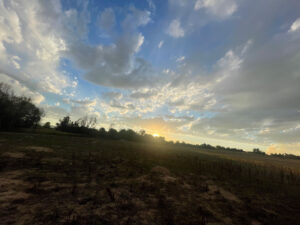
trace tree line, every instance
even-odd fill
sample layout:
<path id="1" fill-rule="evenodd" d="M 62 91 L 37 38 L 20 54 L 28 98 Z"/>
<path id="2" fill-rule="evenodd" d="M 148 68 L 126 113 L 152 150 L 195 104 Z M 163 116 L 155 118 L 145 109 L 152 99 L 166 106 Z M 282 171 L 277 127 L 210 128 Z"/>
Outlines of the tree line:
<path id="1" fill-rule="evenodd" d="M 118 130 L 111 128 L 107 130 L 104 128 L 96 129 L 95 126 L 97 122 L 96 118 L 86 116 L 77 120 L 78 121 L 72 121 L 69 116 L 65 116 L 64 118 L 60 119 L 58 123 L 56 123 L 55 129 L 61 131 L 65 132 L 76 133 L 85 135 L 99 137 L 107 139 L 118 140 L 123 140 L 143 142 L 156 142 L 173 145 L 185 147 L 192 147 L 198 149 L 227 151 L 244 152 L 242 149 L 231 148 L 220 146 L 214 146 L 207 144 L 200 144 L 202 145 L 196 144 L 196 145 L 183 142 L 175 141 L 177 142 L 171 141 L 166 141 L 164 137 L 155 137 L 146 133 L 143 129 L 139 132 L 135 132 L 134 130 L 130 129 L 124 129 Z M 44 127 L 49 125 L 49 122 L 44 125 Z"/>
<path id="2" fill-rule="evenodd" d="M 152 135 L 148 134 L 143 130 L 139 132 L 135 132 L 134 130 L 130 129 L 124 129 L 118 130 L 111 128 L 107 130 L 104 128 L 96 129 L 95 126 L 97 123 L 96 117 L 90 117 L 86 116 L 77 120 L 78 121 L 72 121 L 69 116 L 65 116 L 64 118 L 60 119 L 58 123 L 56 123 L 55 129 L 59 131 L 74 133 L 90 136 L 98 137 L 107 139 L 118 140 L 123 140 L 143 142 L 166 142 L 164 137 L 153 137 Z"/>

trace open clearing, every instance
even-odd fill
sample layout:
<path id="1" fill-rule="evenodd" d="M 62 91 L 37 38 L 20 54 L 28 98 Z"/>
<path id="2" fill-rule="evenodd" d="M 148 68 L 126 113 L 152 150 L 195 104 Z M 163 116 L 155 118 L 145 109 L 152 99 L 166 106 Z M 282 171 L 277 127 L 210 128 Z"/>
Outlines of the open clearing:
<path id="1" fill-rule="evenodd" d="M 1 224 L 112 224 L 218 224 L 297 224 L 300 218 L 300 161 L 295 160 L 279 159 L 246 153 L 241 153 L 210 151 L 202 151 L 168 145 L 138 143 L 123 141 L 115 141 L 75 136 L 20 133 L 0 133 L 0 212 Z"/>

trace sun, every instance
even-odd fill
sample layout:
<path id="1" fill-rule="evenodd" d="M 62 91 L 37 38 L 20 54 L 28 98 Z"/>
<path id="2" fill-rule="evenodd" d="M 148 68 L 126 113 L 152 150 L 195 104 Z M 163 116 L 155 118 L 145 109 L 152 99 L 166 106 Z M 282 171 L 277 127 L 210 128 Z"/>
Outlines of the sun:
<path id="1" fill-rule="evenodd" d="M 160 135 L 156 133 L 155 133 L 151 136 L 155 137 L 159 137 Z"/>

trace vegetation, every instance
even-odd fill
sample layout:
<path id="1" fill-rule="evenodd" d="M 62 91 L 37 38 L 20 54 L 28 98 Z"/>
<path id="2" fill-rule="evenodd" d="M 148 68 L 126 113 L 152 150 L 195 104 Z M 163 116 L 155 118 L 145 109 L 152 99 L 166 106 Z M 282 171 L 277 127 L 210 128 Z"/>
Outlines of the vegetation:
<path id="1" fill-rule="evenodd" d="M 30 98 L 24 97 L 19 97 L 15 96 L 11 89 L 9 85 L 0 82 L 0 130 L 13 130 L 17 128 L 27 128 L 36 127 L 40 120 L 43 115 L 43 111 L 38 108 L 32 103 Z"/>
<path id="2" fill-rule="evenodd" d="M 103 127 L 98 130 L 94 128 L 96 124 L 96 118 L 91 117 L 87 117 L 87 116 L 76 121 L 72 121 L 68 115 L 62 119 L 56 125 L 56 130 L 65 132 L 76 133 L 96 137 L 115 140 L 124 140 L 140 142 L 156 142 L 185 147 L 193 147 L 199 149 L 205 149 L 214 150 L 243 152 L 242 149 L 231 148 L 219 146 L 214 147 L 214 146 L 208 144 L 194 145 L 183 142 L 166 141 L 164 137 L 153 137 L 152 135 L 148 134 L 143 130 L 138 133 L 130 129 L 122 129 L 119 131 L 111 127 L 107 132 Z"/>
<path id="3" fill-rule="evenodd" d="M 265 152 L 264 152 L 257 148 L 254 148 L 253 151 L 253 153 L 258 154 L 265 155 Z"/>
<path id="4" fill-rule="evenodd" d="M 300 166 L 299 161 L 278 158 L 274 160 L 263 155 L 242 152 L 215 150 L 197 150 L 193 147 L 167 144 L 168 143 L 151 143 L 104 139 L 61 134 L 58 130 L 56 135 L 44 133 L 39 129 L 34 133 L 1 133 L 0 160 L 0 216 L 2 224 L 167 224 L 297 224 L 299 219 L 300 195 Z"/>
<path id="5" fill-rule="evenodd" d="M 284 153 L 286 154 L 270 154 L 270 156 L 284 159 L 295 159 L 300 160 L 300 156 L 292 155 L 294 154 L 288 154 Z"/>
<path id="6" fill-rule="evenodd" d="M 200 150 L 222 151 L 237 152 L 245 152 L 241 149 L 218 146 L 213 146 L 205 143 L 200 145 L 198 144 L 195 145 L 183 142 L 166 141 L 164 137 L 154 137 L 142 130 L 138 133 L 130 129 L 122 129 L 119 131 L 111 127 L 107 132 L 103 127 L 97 130 L 95 126 L 97 122 L 96 118 L 90 117 L 85 117 L 81 118 L 75 122 L 71 120 L 69 116 L 67 116 L 62 119 L 56 125 L 56 130 L 65 132 L 74 133 L 87 136 L 94 137 L 98 137 L 103 139 L 118 140 L 125 140 L 138 142 L 153 143 L 162 143 L 171 145 L 175 146 L 188 147 Z M 300 156 L 296 156 L 292 154 L 271 154 L 272 157 L 287 159 L 300 159 Z M 255 147 L 251 153 L 268 156 L 266 153 Z"/>
<path id="7" fill-rule="evenodd" d="M 51 123 L 50 122 L 46 122 L 43 126 L 45 128 L 49 128 L 47 129 L 51 128 Z"/>
<path id="8" fill-rule="evenodd" d="M 160 137 L 154 138 L 151 134 L 146 134 L 143 130 L 138 133 L 130 129 L 122 129 L 119 131 L 111 127 L 107 132 L 104 128 L 100 128 L 98 131 L 95 127 L 97 120 L 93 117 L 88 117 L 88 116 L 81 118 L 75 122 L 71 120 L 69 116 L 67 116 L 62 119 L 56 125 L 56 130 L 65 132 L 76 133 L 96 137 L 115 140 L 124 140 L 142 142 L 165 142 L 164 137 Z"/>

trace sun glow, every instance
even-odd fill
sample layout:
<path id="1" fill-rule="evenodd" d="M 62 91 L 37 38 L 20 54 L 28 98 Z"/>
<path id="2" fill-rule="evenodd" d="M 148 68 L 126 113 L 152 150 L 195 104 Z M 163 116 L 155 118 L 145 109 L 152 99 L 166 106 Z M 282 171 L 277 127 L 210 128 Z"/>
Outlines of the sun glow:
<path id="1" fill-rule="evenodd" d="M 153 137 L 159 137 L 160 135 L 156 133 L 152 134 Z"/>

